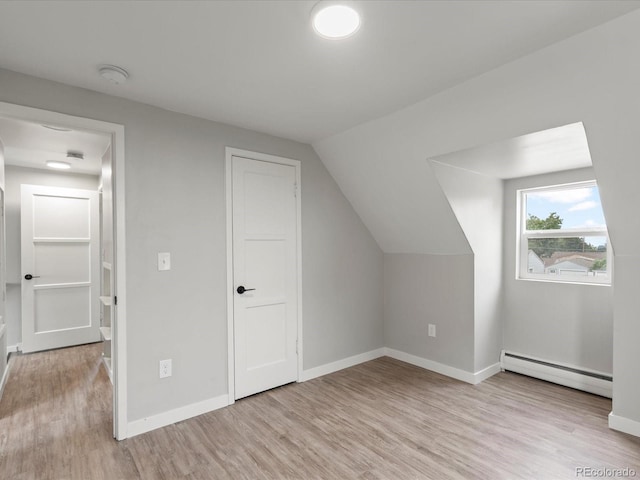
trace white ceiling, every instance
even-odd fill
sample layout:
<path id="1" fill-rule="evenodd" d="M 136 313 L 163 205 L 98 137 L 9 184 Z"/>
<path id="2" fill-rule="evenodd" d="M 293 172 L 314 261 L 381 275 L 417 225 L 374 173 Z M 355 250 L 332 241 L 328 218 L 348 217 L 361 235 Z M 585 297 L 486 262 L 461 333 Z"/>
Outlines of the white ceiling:
<path id="1" fill-rule="evenodd" d="M 516 137 L 503 141 L 435 157 L 430 160 L 496 178 L 505 179 L 517 178 L 587 167 L 591 167 L 592 163 L 586 135 L 583 124 L 580 122 L 568 125 Z"/>
<path id="2" fill-rule="evenodd" d="M 482 73 L 640 7 L 639 1 L 590 0 L 538 1 L 356 1 L 362 13 L 362 27 L 356 35 L 344 41 L 325 40 L 313 34 L 308 15 L 316 1 L 174 1 L 60 1 L 0 2 L 0 67 L 151 104 L 181 112 L 309 143 L 317 141 L 414 103 Z M 113 86 L 96 74 L 98 64 L 116 64 L 128 70 L 131 76 L 126 85 Z"/>
<path id="3" fill-rule="evenodd" d="M 59 131 L 50 129 L 38 124 L 4 117 L 0 117 L 0 139 L 4 146 L 6 164 L 25 167 L 42 169 L 47 168 L 45 164 L 47 160 L 65 161 L 71 164 L 71 169 L 63 172 L 99 175 L 101 170 L 101 159 L 110 141 L 109 135 L 92 132 L 75 130 L 67 131 Z M 68 151 L 83 153 L 85 159 L 70 159 L 66 157 Z"/>

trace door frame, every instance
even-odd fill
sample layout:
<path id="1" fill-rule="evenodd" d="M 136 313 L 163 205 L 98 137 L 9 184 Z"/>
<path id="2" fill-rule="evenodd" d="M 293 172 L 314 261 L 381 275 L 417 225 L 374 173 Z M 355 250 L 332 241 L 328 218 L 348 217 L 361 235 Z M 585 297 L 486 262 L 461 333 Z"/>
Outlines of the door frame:
<path id="1" fill-rule="evenodd" d="M 124 125 L 117 124 L 4 102 L 0 102 L 0 115 L 31 122 L 43 124 L 55 124 L 74 129 L 97 131 L 111 135 L 112 152 L 114 219 L 114 255 L 115 285 L 113 295 L 117 297 L 117 306 L 114 310 L 113 355 L 113 435 L 118 441 L 127 438 L 127 368 L 126 307 L 127 303 L 126 286 L 125 200 L 125 152 Z"/>
<path id="2" fill-rule="evenodd" d="M 303 368 L 302 313 L 302 250 L 301 207 L 301 162 L 297 160 L 261 153 L 229 147 L 225 147 L 226 205 L 226 243 L 227 265 L 227 316 L 228 350 L 228 405 L 235 403 L 235 357 L 234 334 L 234 295 L 233 264 L 233 237 L 232 156 L 241 157 L 253 160 L 295 167 L 296 185 L 296 228 L 297 298 L 297 382 L 301 381 Z"/>

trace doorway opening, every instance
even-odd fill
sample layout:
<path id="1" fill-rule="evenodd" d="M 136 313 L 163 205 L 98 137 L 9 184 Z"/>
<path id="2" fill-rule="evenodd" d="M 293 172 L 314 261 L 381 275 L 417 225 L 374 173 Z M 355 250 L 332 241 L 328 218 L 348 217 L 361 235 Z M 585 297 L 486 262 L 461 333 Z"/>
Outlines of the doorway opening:
<path id="1" fill-rule="evenodd" d="M 98 341 L 103 342 L 102 362 L 113 384 L 113 436 L 119 440 L 127 438 L 126 392 L 126 323 L 124 189 L 124 127 L 120 125 L 0 102 L 0 138 L 4 143 L 5 169 L 12 197 L 5 196 L 9 216 L 7 223 L 7 246 L 12 260 L 8 262 L 6 334 L 0 341 L 9 346 L 9 351 L 36 351 Z M 53 173 L 51 161 L 57 166 L 67 167 L 64 173 Z M 28 224 L 27 232 L 20 224 Z"/>

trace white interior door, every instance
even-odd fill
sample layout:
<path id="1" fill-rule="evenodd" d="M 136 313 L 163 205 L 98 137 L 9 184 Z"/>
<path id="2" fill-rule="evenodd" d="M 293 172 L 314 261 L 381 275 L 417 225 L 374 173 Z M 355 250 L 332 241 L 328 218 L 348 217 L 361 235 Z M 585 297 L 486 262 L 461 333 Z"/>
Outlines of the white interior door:
<path id="1" fill-rule="evenodd" d="M 232 162 L 233 249 L 235 398 L 240 398 L 297 380 L 297 317 L 298 313 L 297 282 L 297 223 L 296 170 L 294 166 L 271 163 L 233 156 Z"/>
<path id="2" fill-rule="evenodd" d="M 22 345 L 24 353 L 99 341 L 99 212 L 98 195 L 96 191 L 27 185 L 21 185 L 21 259 L 22 281 Z"/>

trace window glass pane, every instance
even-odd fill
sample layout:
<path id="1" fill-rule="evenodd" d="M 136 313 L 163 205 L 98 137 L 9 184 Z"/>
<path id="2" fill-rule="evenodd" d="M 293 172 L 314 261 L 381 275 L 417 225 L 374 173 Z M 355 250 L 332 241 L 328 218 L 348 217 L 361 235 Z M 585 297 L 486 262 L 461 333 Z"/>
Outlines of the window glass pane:
<path id="1" fill-rule="evenodd" d="M 569 275 L 574 276 L 607 276 L 607 238 L 603 236 L 591 237 L 543 238 L 528 239 L 527 272 L 531 274 L 552 275 L 561 277 Z"/>
<path id="2" fill-rule="evenodd" d="M 572 228 L 589 228 L 606 226 L 597 186 L 584 186 L 573 188 L 564 188 L 556 190 L 547 190 L 524 193 L 526 209 L 526 230 L 552 230 Z"/>

